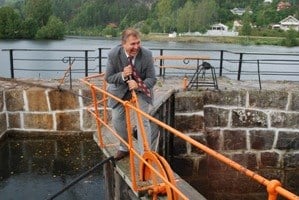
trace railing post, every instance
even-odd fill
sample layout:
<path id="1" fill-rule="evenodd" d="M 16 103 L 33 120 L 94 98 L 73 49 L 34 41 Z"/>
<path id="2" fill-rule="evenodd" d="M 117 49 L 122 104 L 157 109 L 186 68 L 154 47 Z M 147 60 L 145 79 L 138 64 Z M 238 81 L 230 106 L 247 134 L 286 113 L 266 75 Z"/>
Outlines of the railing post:
<path id="1" fill-rule="evenodd" d="M 236 80 L 240 80 L 241 74 L 242 65 L 243 53 L 240 53 L 239 63 L 238 72 L 238 79 Z"/>
<path id="2" fill-rule="evenodd" d="M 219 74 L 220 78 L 222 76 L 223 64 L 223 58 L 224 52 L 225 51 L 221 50 L 220 55 L 220 63 Z"/>
<path id="3" fill-rule="evenodd" d="M 102 72 L 102 49 L 100 48 L 98 48 L 98 52 L 99 66 L 99 74 L 103 73 Z"/>
<path id="4" fill-rule="evenodd" d="M 14 70 L 13 55 L 13 49 L 11 49 L 9 50 L 10 58 L 10 64 L 11 78 L 14 78 Z"/>
<path id="5" fill-rule="evenodd" d="M 160 76 L 162 76 L 163 72 L 163 70 L 161 66 L 163 65 L 163 61 L 164 60 L 160 59 Z M 163 49 L 160 49 L 160 56 L 164 55 L 163 54 Z"/>
<path id="6" fill-rule="evenodd" d="M 88 75 L 88 50 L 85 50 L 85 77 L 89 76 Z"/>
<path id="7" fill-rule="evenodd" d="M 70 89 L 72 89 L 72 70 L 71 65 L 72 67 L 72 61 L 70 56 L 69 58 L 69 72 L 70 76 L 69 74 L 70 82 Z"/>

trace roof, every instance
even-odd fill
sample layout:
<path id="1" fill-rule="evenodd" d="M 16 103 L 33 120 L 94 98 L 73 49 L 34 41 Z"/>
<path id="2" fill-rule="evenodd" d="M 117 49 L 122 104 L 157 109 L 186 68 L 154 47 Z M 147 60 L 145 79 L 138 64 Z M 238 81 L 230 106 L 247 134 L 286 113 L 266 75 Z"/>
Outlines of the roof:
<path id="1" fill-rule="evenodd" d="M 299 25 L 299 20 L 294 17 L 290 15 L 291 16 L 289 16 L 285 18 L 278 23 L 286 25 L 288 24 L 291 25 L 289 24 L 295 25 Z"/>

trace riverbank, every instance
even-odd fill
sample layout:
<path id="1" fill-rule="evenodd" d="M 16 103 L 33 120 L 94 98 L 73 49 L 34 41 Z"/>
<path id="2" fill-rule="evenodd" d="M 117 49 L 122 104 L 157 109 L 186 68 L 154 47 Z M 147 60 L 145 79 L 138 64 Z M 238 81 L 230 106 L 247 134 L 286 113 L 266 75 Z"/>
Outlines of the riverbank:
<path id="1" fill-rule="evenodd" d="M 192 43 L 196 42 L 201 43 L 227 43 L 231 44 L 252 45 L 272 45 L 281 46 L 282 41 L 286 38 L 280 37 L 270 37 L 248 36 L 178 36 L 174 38 L 172 38 L 168 37 L 168 34 L 159 34 L 155 33 L 155 34 L 152 33 L 147 35 L 142 35 L 142 40 L 147 41 L 170 41 L 179 42 Z"/>

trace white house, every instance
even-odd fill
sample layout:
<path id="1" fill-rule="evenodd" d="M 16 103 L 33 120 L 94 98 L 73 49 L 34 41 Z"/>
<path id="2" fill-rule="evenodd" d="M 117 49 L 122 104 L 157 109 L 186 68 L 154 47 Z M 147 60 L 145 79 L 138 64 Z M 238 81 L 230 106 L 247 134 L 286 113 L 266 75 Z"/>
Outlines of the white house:
<path id="1" fill-rule="evenodd" d="M 280 30 L 281 29 L 286 31 L 292 29 L 298 31 L 299 31 L 299 20 L 294 17 L 290 15 L 290 16 L 287 17 L 279 22 L 280 26 Z"/>

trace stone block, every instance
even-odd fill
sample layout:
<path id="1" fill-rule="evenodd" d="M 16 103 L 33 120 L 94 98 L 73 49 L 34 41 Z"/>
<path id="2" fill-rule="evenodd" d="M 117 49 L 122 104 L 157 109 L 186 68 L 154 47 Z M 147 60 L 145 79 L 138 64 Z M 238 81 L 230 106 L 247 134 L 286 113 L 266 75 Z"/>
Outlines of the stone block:
<path id="1" fill-rule="evenodd" d="M 283 160 L 284 158 L 284 167 L 287 168 L 294 168 L 298 169 L 299 163 L 299 153 L 289 152 L 291 153 L 287 153 L 285 154 Z"/>
<path id="2" fill-rule="evenodd" d="M 24 148 L 23 141 L 17 140 L 13 140 L 9 142 L 9 152 L 10 150 L 9 164 L 10 168 L 9 169 L 11 174 L 15 174 L 19 173 L 28 172 L 30 168 L 30 163 L 25 159 L 24 158 Z"/>
<path id="3" fill-rule="evenodd" d="M 175 128 L 180 131 L 183 132 L 194 132 L 201 131 L 203 128 L 204 120 L 203 116 L 196 114 L 184 115 L 178 114 L 180 115 L 175 115 Z"/>
<path id="4" fill-rule="evenodd" d="M 4 109 L 4 100 L 3 91 L 0 91 L 0 111 L 1 113 Z"/>
<path id="5" fill-rule="evenodd" d="M 226 127 L 228 126 L 229 116 L 229 110 L 227 109 L 220 108 L 209 106 L 205 106 L 204 109 L 204 121 L 205 127 Z"/>
<path id="6" fill-rule="evenodd" d="M 286 171 L 285 180 L 283 184 L 284 187 L 290 191 L 298 195 L 299 193 L 299 186 L 298 188 L 299 182 L 299 170 L 297 166 L 297 169 L 291 170 Z"/>
<path id="7" fill-rule="evenodd" d="M 274 141 L 275 131 L 269 130 L 251 130 L 250 132 L 249 130 L 250 137 L 250 141 L 251 149 L 260 150 L 268 150 L 272 149 Z"/>
<path id="8" fill-rule="evenodd" d="M 295 113 L 277 112 L 272 112 L 270 115 L 271 121 L 271 125 L 272 127 L 281 128 L 292 128 L 299 129 L 299 113 Z"/>
<path id="9" fill-rule="evenodd" d="M 26 160 L 30 160 L 32 162 L 31 165 L 32 170 L 42 172 L 40 173 L 47 171 L 51 171 L 52 166 L 48 164 L 50 163 L 49 162 L 45 162 L 45 158 L 48 160 L 54 160 L 56 155 L 55 148 L 55 144 L 54 140 L 49 140 L 39 139 L 31 140 L 33 139 L 24 141 L 25 158 Z"/>
<path id="10" fill-rule="evenodd" d="M 93 99 L 92 95 L 91 90 L 85 89 L 83 90 L 81 90 L 82 98 L 83 102 L 83 106 L 89 106 L 93 104 Z M 97 99 L 97 101 L 103 100 L 100 98 L 102 98 L 102 94 L 98 92 L 96 93 Z"/>
<path id="11" fill-rule="evenodd" d="M 96 130 L 97 128 L 96 118 L 86 109 L 83 109 L 83 129 L 86 130 Z M 107 120 L 110 121 L 112 116 L 111 114 L 111 110 L 109 108 L 107 111 Z M 99 109 L 99 117 L 102 119 L 104 119 L 104 111 L 103 109 Z"/>
<path id="12" fill-rule="evenodd" d="M 49 111 L 47 99 L 46 94 L 44 89 L 38 88 L 34 88 L 26 91 L 27 98 L 29 111 Z"/>
<path id="13" fill-rule="evenodd" d="M 245 107 L 246 103 L 246 91 L 224 91 L 226 92 L 220 91 L 215 92 L 211 91 L 205 91 L 204 94 L 204 104 L 206 105 L 211 104 L 215 105 L 228 106 L 232 106 Z"/>
<path id="14" fill-rule="evenodd" d="M 0 113 L 0 122 L 1 120 L 0 127 L 0 135 L 7 130 L 7 126 L 6 115 L 5 113 Z"/>
<path id="15" fill-rule="evenodd" d="M 25 113 L 24 116 L 24 128 L 29 129 L 38 129 L 53 130 L 53 115 L 51 114 L 29 113 Z"/>
<path id="16" fill-rule="evenodd" d="M 71 110 L 78 109 L 79 105 L 79 98 L 76 94 L 74 90 L 74 92 L 62 91 L 56 90 L 52 90 L 48 93 L 50 105 L 51 110 Z"/>
<path id="17" fill-rule="evenodd" d="M 289 110 L 294 111 L 299 111 L 299 93 L 293 93 L 292 92 L 291 97 L 290 103 Z"/>
<path id="18" fill-rule="evenodd" d="M 286 91 L 274 90 L 268 91 L 270 90 L 263 90 L 261 91 L 250 91 L 249 94 L 249 105 L 250 107 L 263 108 L 267 109 L 272 108 L 284 110 L 286 109 L 286 106 L 288 102 L 288 92 Z"/>
<path id="19" fill-rule="evenodd" d="M 62 131 L 79 131 L 80 129 L 80 114 L 78 111 L 74 111 L 72 112 L 56 113 L 56 118 L 57 130 Z"/>
<path id="20" fill-rule="evenodd" d="M 267 114 L 264 112 L 256 110 L 246 109 L 233 109 L 232 112 L 232 127 L 239 127 L 254 128 L 252 127 L 266 128 L 268 125 L 267 118 L 268 120 Z"/>
<path id="21" fill-rule="evenodd" d="M 175 155 L 186 154 L 187 152 L 187 150 L 186 141 L 176 136 L 174 136 L 173 145 L 175 148 L 173 150 L 173 154 Z"/>
<path id="22" fill-rule="evenodd" d="M 194 134 L 189 136 L 191 137 L 191 138 L 203 145 L 207 146 L 207 143 L 205 135 L 201 133 L 199 133 L 195 135 Z M 205 154 L 205 152 L 195 146 L 190 144 L 191 146 L 191 153 L 201 154 Z"/>
<path id="23" fill-rule="evenodd" d="M 20 113 L 8 113 L 8 116 L 9 128 L 21 128 L 21 120 Z"/>
<path id="24" fill-rule="evenodd" d="M 248 152 L 248 153 L 237 154 L 233 154 L 232 156 L 232 160 L 233 160 L 246 168 L 254 171 L 255 170 L 257 169 L 257 157 L 255 153 L 252 153 Z"/>
<path id="25" fill-rule="evenodd" d="M 175 111 L 178 112 L 192 112 L 199 111 L 203 110 L 204 103 L 203 102 L 203 94 L 202 92 L 194 91 L 187 91 L 185 92 L 176 93 L 175 96 Z"/>
<path id="26" fill-rule="evenodd" d="M 261 161 L 261 167 L 275 167 L 279 166 L 279 162 L 278 164 L 279 158 L 279 154 L 275 152 L 262 152 L 260 157 Z"/>
<path id="27" fill-rule="evenodd" d="M 276 146 L 277 149 L 284 150 L 288 150 L 292 149 L 295 150 L 299 150 L 299 132 L 290 132 L 280 131 L 278 134 L 278 138 Z"/>
<path id="28" fill-rule="evenodd" d="M 173 171 L 174 171 L 181 176 L 192 176 L 193 172 L 193 162 L 192 158 L 186 156 L 182 157 L 181 156 L 179 157 L 175 157 L 172 159 L 171 166 L 173 166 Z"/>
<path id="29" fill-rule="evenodd" d="M 221 141 L 220 130 L 212 130 L 206 129 L 206 138 L 208 147 L 213 149 L 217 151 L 221 150 Z"/>
<path id="30" fill-rule="evenodd" d="M 93 116 L 87 109 L 84 109 L 83 112 L 83 129 L 86 130 L 90 129 L 94 130 L 98 129 L 97 128 L 96 118 L 94 117 Z"/>
<path id="31" fill-rule="evenodd" d="M 245 150 L 247 149 L 246 144 L 246 131 L 244 130 L 224 130 L 223 133 L 223 149 L 226 150 Z"/>
<path id="32" fill-rule="evenodd" d="M 23 94 L 23 90 L 9 90 L 5 92 L 5 97 L 6 107 L 7 111 L 24 111 L 24 103 Z"/>

